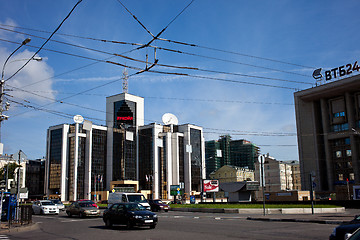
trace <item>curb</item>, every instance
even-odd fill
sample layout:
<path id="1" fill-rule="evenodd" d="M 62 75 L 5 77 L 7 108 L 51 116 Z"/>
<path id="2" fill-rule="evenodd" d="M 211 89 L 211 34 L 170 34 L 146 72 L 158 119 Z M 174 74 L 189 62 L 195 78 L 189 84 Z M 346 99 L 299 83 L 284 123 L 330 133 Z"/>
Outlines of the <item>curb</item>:
<path id="1" fill-rule="evenodd" d="M 288 222 L 297 222 L 310 223 L 327 224 L 332 224 L 339 225 L 348 222 L 348 221 L 327 220 L 319 220 L 313 219 L 315 220 L 307 219 L 293 219 L 275 218 L 260 218 L 248 217 L 245 219 L 255 221 L 271 221 Z"/>
<path id="2" fill-rule="evenodd" d="M 35 230 L 39 228 L 39 225 L 36 223 L 32 223 L 32 224 L 21 226 L 13 227 L 9 229 L 8 228 L 4 228 L 0 229 L 0 234 L 3 233 L 15 232 L 19 232 Z"/>

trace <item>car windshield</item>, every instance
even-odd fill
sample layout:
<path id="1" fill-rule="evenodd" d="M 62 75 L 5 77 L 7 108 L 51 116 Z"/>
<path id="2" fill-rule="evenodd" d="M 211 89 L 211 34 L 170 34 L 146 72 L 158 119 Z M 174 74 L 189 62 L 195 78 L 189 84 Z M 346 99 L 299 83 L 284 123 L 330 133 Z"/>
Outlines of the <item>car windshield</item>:
<path id="1" fill-rule="evenodd" d="M 93 207 L 93 204 L 90 202 L 80 202 L 79 205 L 81 207 Z"/>
<path id="2" fill-rule="evenodd" d="M 42 205 L 55 205 L 53 202 L 49 201 L 47 202 L 41 202 Z"/>
<path id="3" fill-rule="evenodd" d="M 141 211 L 146 210 L 142 205 L 138 204 L 126 204 L 125 207 L 127 210 L 132 211 Z"/>
<path id="4" fill-rule="evenodd" d="M 63 203 L 59 200 L 51 200 L 53 203 L 57 204 L 61 204 Z"/>
<path id="5" fill-rule="evenodd" d="M 146 198 L 142 195 L 128 195 L 128 198 L 129 202 L 143 203 L 147 202 Z"/>
<path id="6" fill-rule="evenodd" d="M 160 200 L 155 200 L 153 202 L 158 204 L 162 204 L 164 203 Z"/>

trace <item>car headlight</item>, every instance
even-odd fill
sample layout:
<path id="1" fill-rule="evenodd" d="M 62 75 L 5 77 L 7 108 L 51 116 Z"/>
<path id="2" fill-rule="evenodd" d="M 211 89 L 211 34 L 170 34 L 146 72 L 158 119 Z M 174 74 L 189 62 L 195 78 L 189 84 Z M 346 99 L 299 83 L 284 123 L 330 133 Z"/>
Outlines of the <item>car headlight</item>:
<path id="1" fill-rule="evenodd" d="M 335 227 L 331 235 L 336 236 L 336 229 Z"/>
<path id="2" fill-rule="evenodd" d="M 84 213 L 90 213 L 90 211 L 89 210 L 85 210 Z"/>
<path id="3" fill-rule="evenodd" d="M 137 215 L 135 215 L 134 218 L 137 219 L 142 219 L 144 217 Z"/>
<path id="4" fill-rule="evenodd" d="M 157 218 L 157 215 L 155 214 L 154 213 L 153 218 Z"/>

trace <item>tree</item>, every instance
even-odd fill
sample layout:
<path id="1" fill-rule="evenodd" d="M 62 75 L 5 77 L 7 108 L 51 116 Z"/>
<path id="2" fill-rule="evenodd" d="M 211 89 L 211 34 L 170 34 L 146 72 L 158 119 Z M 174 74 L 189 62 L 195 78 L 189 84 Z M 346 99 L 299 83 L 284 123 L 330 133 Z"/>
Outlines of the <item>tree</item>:
<path id="1" fill-rule="evenodd" d="M 4 180 L 6 179 L 6 175 L 7 165 L 8 167 L 8 179 L 14 179 L 15 171 L 18 167 L 20 167 L 22 166 L 16 163 L 8 163 L 8 164 L 3 166 L 0 170 L 0 180 Z"/>

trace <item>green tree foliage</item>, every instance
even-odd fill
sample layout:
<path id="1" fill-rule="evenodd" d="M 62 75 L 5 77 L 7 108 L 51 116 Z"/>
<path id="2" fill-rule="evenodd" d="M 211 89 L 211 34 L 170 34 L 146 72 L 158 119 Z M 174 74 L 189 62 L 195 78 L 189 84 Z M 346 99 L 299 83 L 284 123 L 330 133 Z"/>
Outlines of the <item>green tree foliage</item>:
<path id="1" fill-rule="evenodd" d="M 3 166 L 0 170 L 0 180 L 4 180 L 6 179 L 6 175 L 7 165 L 8 165 L 8 179 L 14 179 L 15 172 L 18 167 L 20 167 L 22 166 L 16 163 L 9 163 L 9 164 Z"/>

